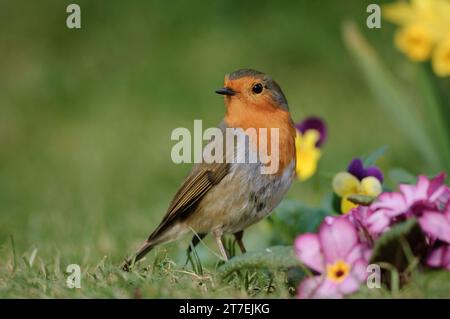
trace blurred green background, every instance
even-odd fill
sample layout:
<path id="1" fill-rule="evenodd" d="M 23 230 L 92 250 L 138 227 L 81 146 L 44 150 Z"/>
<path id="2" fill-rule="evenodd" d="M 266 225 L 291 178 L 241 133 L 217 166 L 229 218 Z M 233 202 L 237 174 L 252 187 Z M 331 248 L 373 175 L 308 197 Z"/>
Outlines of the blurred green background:
<path id="1" fill-rule="evenodd" d="M 66 6 L 74 1 L 24 1 L 0 0 L 0 241 L 3 255 L 8 253 L 12 235 L 18 255 L 37 247 L 39 256 L 60 255 L 65 264 L 100 260 L 105 254 L 116 264 L 132 252 L 160 221 L 173 195 L 190 168 L 188 164 L 176 165 L 170 160 L 171 132 L 176 127 L 193 128 L 193 119 L 203 119 L 204 127 L 218 125 L 224 114 L 223 100 L 213 90 L 221 85 L 225 74 L 240 68 L 254 68 L 270 74 L 282 87 L 288 99 L 294 120 L 298 121 L 309 115 L 322 116 L 328 125 L 329 133 L 317 174 L 305 183 L 295 182 L 288 196 L 316 206 L 330 190 L 332 174 L 344 169 L 353 157 L 367 154 L 383 145 L 389 145 L 389 150 L 379 163 L 384 171 L 401 166 L 415 173 L 433 173 L 399 130 L 394 119 L 385 114 L 371 95 L 358 68 L 342 42 L 341 25 L 345 19 L 352 19 L 397 74 L 406 81 L 414 71 L 413 67 L 392 45 L 394 27 L 383 21 L 381 30 L 365 28 L 367 5 L 373 1 L 182 1 L 76 1 L 82 8 L 82 28 L 70 30 L 65 26 Z M 263 247 L 269 238 L 265 221 L 248 230 L 246 241 L 250 250 Z M 183 241 L 166 246 L 176 261 L 183 261 L 189 237 Z M 408 91 L 415 95 L 415 83 L 409 83 Z"/>

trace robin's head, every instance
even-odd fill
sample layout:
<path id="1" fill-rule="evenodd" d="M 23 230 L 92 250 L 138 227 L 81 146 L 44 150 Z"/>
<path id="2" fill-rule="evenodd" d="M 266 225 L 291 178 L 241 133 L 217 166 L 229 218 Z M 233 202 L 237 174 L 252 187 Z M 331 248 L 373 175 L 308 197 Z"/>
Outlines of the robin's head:
<path id="1" fill-rule="evenodd" d="M 287 101 L 279 85 L 267 75 L 258 71 L 250 69 L 240 69 L 230 74 L 225 76 L 224 87 L 216 90 L 215 92 L 225 96 L 225 103 L 227 107 L 229 107 L 235 104 L 244 105 L 260 110 L 271 110 L 282 109 L 288 112 L 288 106 Z"/>

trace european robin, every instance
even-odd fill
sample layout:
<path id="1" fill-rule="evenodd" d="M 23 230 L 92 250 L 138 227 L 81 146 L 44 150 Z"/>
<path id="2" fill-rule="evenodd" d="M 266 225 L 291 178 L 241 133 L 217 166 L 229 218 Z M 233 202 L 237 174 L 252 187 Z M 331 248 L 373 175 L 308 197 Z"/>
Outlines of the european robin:
<path id="1" fill-rule="evenodd" d="M 195 164 L 175 195 L 162 221 L 132 258 L 125 262 L 123 268 L 128 269 L 131 263 L 142 258 L 155 246 L 173 241 L 192 231 L 199 235 L 193 238 L 194 245 L 207 234 L 213 235 L 223 259 L 228 260 L 222 241 L 223 234 L 233 234 L 243 254 L 246 250 L 242 241 L 243 231 L 248 227 L 269 215 L 280 202 L 290 186 L 294 177 L 296 164 L 295 139 L 296 131 L 288 107 L 287 101 L 279 85 L 267 75 L 261 72 L 249 69 L 241 69 L 225 76 L 224 87 L 214 91 L 224 96 L 226 112 L 223 122 L 218 127 L 223 133 L 228 128 L 235 128 L 246 134 L 248 128 L 256 129 L 257 139 L 251 138 L 246 152 L 260 152 L 262 147 L 267 150 L 271 147 L 259 142 L 261 128 L 265 128 L 267 132 L 274 128 L 278 130 L 278 142 L 279 152 L 277 170 L 269 173 L 263 173 L 260 168 L 264 163 L 260 160 L 250 162 L 230 160 L 230 152 L 224 151 L 224 161 L 218 162 Z M 242 151 L 241 146 L 234 145 L 234 151 Z M 218 143 L 218 139 L 212 139 L 207 146 L 212 143 Z M 221 146 L 225 145 L 222 139 Z"/>

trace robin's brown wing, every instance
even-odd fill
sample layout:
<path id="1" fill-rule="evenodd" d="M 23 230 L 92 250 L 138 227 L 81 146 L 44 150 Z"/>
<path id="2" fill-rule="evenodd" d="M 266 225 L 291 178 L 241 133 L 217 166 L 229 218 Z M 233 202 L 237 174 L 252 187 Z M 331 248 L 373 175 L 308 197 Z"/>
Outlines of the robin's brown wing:
<path id="1" fill-rule="evenodd" d="M 174 220 L 187 216 L 192 210 L 191 210 L 198 202 L 212 187 L 220 182 L 227 174 L 229 170 L 229 163 L 215 163 L 211 164 L 202 164 L 195 167 L 191 173 L 186 179 L 172 201 L 165 216 L 160 224 L 150 236 L 148 242 L 156 238 L 170 226 Z"/>

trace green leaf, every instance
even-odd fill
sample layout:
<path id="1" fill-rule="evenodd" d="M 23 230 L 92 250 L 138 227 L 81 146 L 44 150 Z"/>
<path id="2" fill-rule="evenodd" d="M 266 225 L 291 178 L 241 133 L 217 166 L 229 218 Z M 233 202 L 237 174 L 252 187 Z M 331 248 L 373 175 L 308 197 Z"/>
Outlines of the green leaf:
<path id="1" fill-rule="evenodd" d="M 370 166 L 375 165 L 376 161 L 385 154 L 385 153 L 389 146 L 385 145 L 377 149 L 369 155 L 364 159 L 364 166 Z"/>
<path id="2" fill-rule="evenodd" d="M 315 232 L 325 216 L 330 215 L 327 209 L 310 207 L 298 201 L 292 200 L 284 200 L 277 208 L 269 220 L 272 226 L 272 234 L 271 244 L 281 244 L 290 245 L 299 234 L 307 232 Z"/>
<path id="3" fill-rule="evenodd" d="M 416 177 L 409 172 L 404 169 L 400 168 L 395 168 L 390 170 L 388 174 L 390 179 L 396 183 L 397 184 L 412 184 L 416 183 Z"/>
<path id="4" fill-rule="evenodd" d="M 262 251 L 254 252 L 249 252 L 232 258 L 218 269 L 219 274 L 224 277 L 238 270 L 251 268 L 252 269 L 258 268 L 279 269 L 286 269 L 291 267 L 295 267 L 301 264 L 295 255 L 293 246 L 272 246 Z"/>
<path id="5" fill-rule="evenodd" d="M 336 194 L 334 192 L 331 199 L 331 205 L 334 212 L 341 213 L 341 206 L 342 198 Z"/>
<path id="6" fill-rule="evenodd" d="M 377 198 L 373 196 L 363 195 L 354 194 L 349 196 L 348 195 L 348 200 L 355 204 L 364 206 L 368 206 L 372 204 L 372 202 Z"/>
<path id="7" fill-rule="evenodd" d="M 425 246 L 425 238 L 419 225 L 415 219 L 410 219 L 402 223 L 396 225 L 382 235 L 375 243 L 371 259 L 371 263 L 388 263 L 396 267 L 400 271 L 405 270 L 412 261 L 413 258 L 421 255 Z"/>

